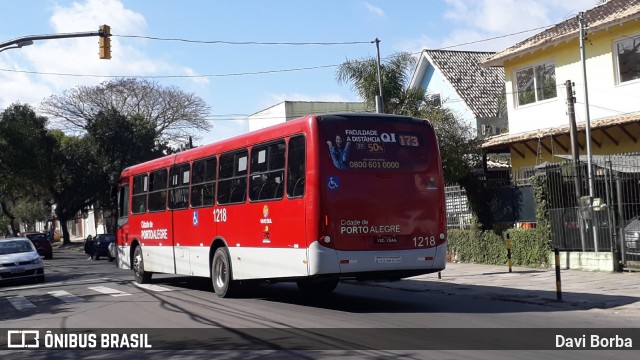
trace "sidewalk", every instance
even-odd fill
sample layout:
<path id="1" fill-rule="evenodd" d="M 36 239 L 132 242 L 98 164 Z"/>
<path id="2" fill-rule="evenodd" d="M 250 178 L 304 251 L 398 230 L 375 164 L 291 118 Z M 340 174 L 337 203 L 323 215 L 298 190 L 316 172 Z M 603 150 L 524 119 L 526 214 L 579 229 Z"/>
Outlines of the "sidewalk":
<path id="1" fill-rule="evenodd" d="M 631 312 L 640 315 L 640 273 L 622 273 L 594 272 L 574 270 L 560 270 L 561 290 L 562 301 L 557 300 L 555 269 L 512 268 L 512 272 L 505 266 L 458 263 L 447 263 L 446 269 L 442 271 L 439 278 L 438 273 L 423 275 L 393 282 L 368 283 L 368 285 L 413 291 L 432 291 L 449 295 L 461 295 L 487 299 L 503 300 L 577 309 L 608 309 L 618 312 Z"/>

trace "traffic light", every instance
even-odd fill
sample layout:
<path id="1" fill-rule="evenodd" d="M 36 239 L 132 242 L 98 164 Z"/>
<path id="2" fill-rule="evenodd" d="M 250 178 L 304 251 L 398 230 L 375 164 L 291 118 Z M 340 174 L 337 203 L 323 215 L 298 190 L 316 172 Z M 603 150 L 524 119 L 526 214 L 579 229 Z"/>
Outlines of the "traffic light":
<path id="1" fill-rule="evenodd" d="M 111 59 L 110 38 L 111 34 L 110 33 L 110 26 L 106 25 L 101 25 L 99 28 L 99 37 L 100 35 L 99 44 L 99 59 Z"/>

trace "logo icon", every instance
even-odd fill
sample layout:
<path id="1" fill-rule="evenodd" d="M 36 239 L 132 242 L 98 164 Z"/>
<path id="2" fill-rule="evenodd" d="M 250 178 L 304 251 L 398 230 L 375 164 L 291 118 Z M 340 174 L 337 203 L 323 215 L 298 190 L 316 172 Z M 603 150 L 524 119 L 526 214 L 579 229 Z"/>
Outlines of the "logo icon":
<path id="1" fill-rule="evenodd" d="M 340 187 L 340 181 L 339 177 L 329 177 L 327 182 L 327 186 L 330 190 L 334 190 Z"/>
<path id="2" fill-rule="evenodd" d="M 40 335 L 38 330 L 8 330 L 7 335 L 7 348 L 39 348 L 39 335 Z"/>
<path id="3" fill-rule="evenodd" d="M 267 205 L 264 205 L 263 210 L 263 214 L 264 218 L 268 218 L 269 216 L 269 209 Z"/>

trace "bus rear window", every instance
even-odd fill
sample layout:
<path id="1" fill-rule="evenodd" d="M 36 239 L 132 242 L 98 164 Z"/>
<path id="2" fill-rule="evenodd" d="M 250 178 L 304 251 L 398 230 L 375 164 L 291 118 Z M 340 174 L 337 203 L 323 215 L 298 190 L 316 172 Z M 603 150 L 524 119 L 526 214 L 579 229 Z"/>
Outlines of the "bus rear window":
<path id="1" fill-rule="evenodd" d="M 354 123 L 347 123 L 329 122 L 320 127 L 322 156 L 326 159 L 336 168 L 344 170 L 404 171 L 420 171 L 426 168 L 430 152 L 437 151 L 435 136 L 431 128 L 422 123 L 388 123 L 372 122 L 369 126 L 362 122 Z"/>

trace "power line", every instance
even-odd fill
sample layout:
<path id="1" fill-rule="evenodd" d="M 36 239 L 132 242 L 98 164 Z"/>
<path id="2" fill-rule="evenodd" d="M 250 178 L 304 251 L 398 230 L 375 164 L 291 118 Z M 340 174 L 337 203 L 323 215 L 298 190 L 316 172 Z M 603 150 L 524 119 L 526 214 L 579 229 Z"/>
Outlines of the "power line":
<path id="1" fill-rule="evenodd" d="M 338 42 L 268 42 L 246 41 L 235 41 L 213 40 L 195 40 L 176 38 L 164 38 L 147 36 L 133 35 L 112 35 L 113 36 L 127 38 L 137 38 L 162 41 L 168 41 L 181 42 L 205 44 L 214 44 L 237 45 L 290 45 L 294 46 L 317 45 L 325 46 L 334 45 L 345 45 L 368 44 L 374 43 L 376 41 L 360 41 Z"/>
<path id="2" fill-rule="evenodd" d="M 545 29 L 554 25 L 549 25 L 545 26 L 536 28 L 508 34 L 494 37 L 490 38 L 473 41 L 470 42 L 453 45 L 441 48 L 440 50 L 442 50 L 463 46 L 468 45 L 494 40 L 508 37 L 525 33 L 538 30 Z"/>
<path id="3" fill-rule="evenodd" d="M 321 65 L 317 66 L 296 68 L 270 70 L 251 72 L 238 73 L 216 74 L 188 75 L 148 75 L 144 76 L 130 75 L 105 75 L 83 74 L 60 73 L 48 72 L 41 72 L 21 70 L 5 69 L 0 69 L 0 71 L 9 72 L 42 75 L 69 76 L 72 77 L 85 77 L 108 78 L 148 78 L 152 79 L 173 78 L 194 78 L 217 77 L 246 76 L 247 75 L 261 75 L 265 74 L 289 72 L 312 70 L 320 69 L 340 66 L 338 65 Z"/>
<path id="4" fill-rule="evenodd" d="M 337 67 L 342 64 L 333 64 L 329 65 L 324 65 L 305 67 L 259 71 L 222 74 L 184 75 L 106 75 L 45 72 L 5 69 L 0 69 L 0 71 L 40 75 L 79 77 L 110 78 L 141 78 L 156 79 L 179 78 L 229 77 L 234 76 L 260 75 L 267 74 L 299 71 L 314 70 L 326 68 Z M 194 43 L 217 44 L 258 45 L 341 45 L 373 43 L 376 41 L 333 42 L 257 42 L 253 41 L 241 42 L 235 42 L 218 40 L 206 41 L 175 38 L 165 38 L 131 35 L 116 35 L 120 37 L 137 38 L 143 38 L 161 41 L 178 41 Z M 445 47 L 438 49 L 441 50 L 498 39 L 547 28 L 552 25 L 541 27 L 503 35 Z M 417 55 L 421 52 L 409 53 L 412 55 Z M 393 55 L 385 58 L 386 59 L 394 58 Z M 363 60 L 349 60 L 356 62 Z"/>

